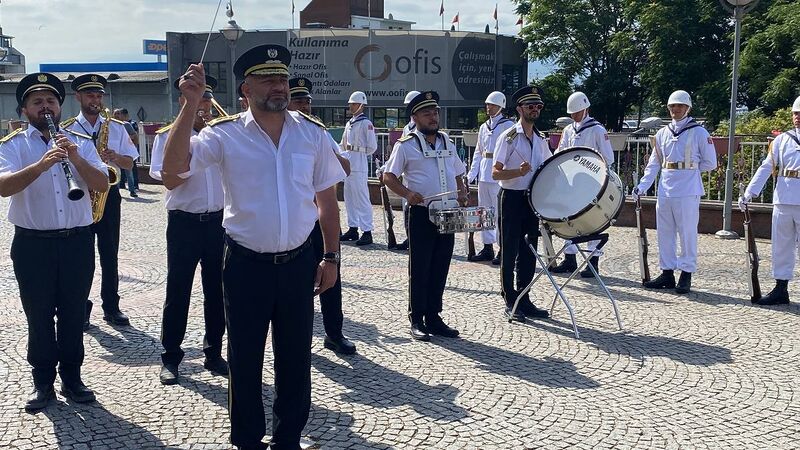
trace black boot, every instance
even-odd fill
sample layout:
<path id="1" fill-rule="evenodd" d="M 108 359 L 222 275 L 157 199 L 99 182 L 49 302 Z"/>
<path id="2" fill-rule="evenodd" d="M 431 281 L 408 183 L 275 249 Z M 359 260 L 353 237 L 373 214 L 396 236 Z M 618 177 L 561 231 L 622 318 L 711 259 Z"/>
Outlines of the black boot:
<path id="1" fill-rule="evenodd" d="M 403 251 L 407 251 L 409 247 L 408 240 L 409 239 L 405 239 L 404 241 L 398 244 L 397 245 L 395 248 L 397 250 Z"/>
<path id="2" fill-rule="evenodd" d="M 690 292 L 691 286 L 691 282 L 692 272 L 684 272 L 682 271 L 677 285 L 675 288 L 676 293 L 681 294 L 685 294 Z"/>
<path id="3" fill-rule="evenodd" d="M 599 274 L 599 256 L 594 256 L 589 259 L 589 264 L 594 267 L 595 271 Z M 580 273 L 581 278 L 590 278 L 594 276 L 591 270 L 587 265 Z"/>
<path id="4" fill-rule="evenodd" d="M 498 266 L 501 265 L 501 260 L 502 254 L 501 256 L 501 251 L 498 251 L 497 255 L 495 257 L 492 261 L 492 265 Z"/>
<path id="5" fill-rule="evenodd" d="M 363 232 L 360 238 L 356 241 L 356 245 L 359 246 L 368 245 L 373 243 L 373 239 L 372 236 L 371 231 L 366 231 L 364 232 Z"/>
<path id="6" fill-rule="evenodd" d="M 577 262 L 575 254 L 565 254 L 564 259 L 561 263 L 554 267 L 549 271 L 552 273 L 571 273 L 577 269 Z"/>
<path id="7" fill-rule="evenodd" d="M 85 319 L 84 322 L 83 326 L 83 330 L 86 331 L 91 327 L 90 320 L 91 312 L 93 307 L 93 303 L 91 300 L 87 300 L 86 305 Z"/>
<path id="8" fill-rule="evenodd" d="M 650 281 L 642 283 L 645 288 L 656 289 L 671 289 L 675 288 L 674 270 L 662 270 L 662 273 L 656 278 Z"/>
<path id="9" fill-rule="evenodd" d="M 469 260 L 473 262 L 492 261 L 494 258 L 494 252 L 492 244 L 484 244 L 484 248 L 477 254 Z"/>
<path id="10" fill-rule="evenodd" d="M 48 384 L 46 385 L 36 386 L 33 392 L 29 395 L 25 405 L 25 410 L 30 413 L 38 411 L 45 408 L 50 401 L 55 398 L 55 392 L 52 384 Z"/>
<path id="11" fill-rule="evenodd" d="M 770 305 L 787 304 L 789 303 L 788 284 L 788 280 L 776 280 L 776 285 L 768 295 L 754 302 L 756 305 Z"/>
<path id="12" fill-rule="evenodd" d="M 358 239 L 358 228 L 356 227 L 350 227 L 347 232 L 341 235 L 340 237 L 340 241 L 354 241 Z"/>

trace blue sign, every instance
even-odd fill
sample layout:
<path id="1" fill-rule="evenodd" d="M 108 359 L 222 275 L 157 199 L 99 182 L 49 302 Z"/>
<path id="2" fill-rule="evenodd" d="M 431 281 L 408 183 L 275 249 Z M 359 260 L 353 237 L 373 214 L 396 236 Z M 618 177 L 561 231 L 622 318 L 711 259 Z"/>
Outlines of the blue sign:
<path id="1" fill-rule="evenodd" d="M 88 73 L 107 72 L 111 73 L 136 71 L 140 72 L 149 71 L 168 71 L 168 66 L 166 62 L 106 62 L 104 63 L 43 63 L 39 65 L 39 71 L 44 72 L 73 72 Z"/>
<path id="2" fill-rule="evenodd" d="M 149 40 L 145 39 L 147 40 L 143 40 L 143 53 L 146 55 L 167 55 L 167 40 Z"/>

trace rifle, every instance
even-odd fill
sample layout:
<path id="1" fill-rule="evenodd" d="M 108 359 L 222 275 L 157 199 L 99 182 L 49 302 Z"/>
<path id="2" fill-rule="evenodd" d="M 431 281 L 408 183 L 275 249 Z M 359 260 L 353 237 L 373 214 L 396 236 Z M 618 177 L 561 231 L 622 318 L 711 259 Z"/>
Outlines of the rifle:
<path id="1" fill-rule="evenodd" d="M 388 193 L 388 190 L 383 181 L 382 175 L 379 179 L 379 184 L 381 197 L 381 201 L 383 206 L 384 212 L 383 216 L 384 226 L 386 236 L 387 246 L 390 249 L 397 247 L 396 237 L 393 230 L 393 226 L 394 222 L 393 213 Z"/>
<path id="2" fill-rule="evenodd" d="M 746 245 L 747 260 L 747 268 L 750 275 L 748 279 L 748 283 L 752 303 L 761 298 L 761 293 L 760 284 L 758 276 L 759 262 L 759 257 L 754 236 L 751 229 L 751 218 L 747 204 L 745 204 L 744 219 L 743 226 Z M 744 193 L 744 188 L 740 185 L 740 192 Z"/>
<path id="3" fill-rule="evenodd" d="M 469 232 L 466 240 L 467 250 L 467 260 L 470 261 L 475 257 L 476 253 L 474 238 L 474 232 Z M 469 195 L 470 189 L 468 180 L 466 176 L 463 176 L 463 183 L 467 190 L 467 196 L 469 199 Z"/>
<path id="4" fill-rule="evenodd" d="M 641 219 L 641 204 L 638 195 L 635 200 L 636 207 L 635 212 L 638 233 L 637 236 L 639 255 L 639 259 L 640 271 L 643 283 L 651 280 L 647 256 L 648 258 L 648 249 L 649 247 L 646 230 Z"/>

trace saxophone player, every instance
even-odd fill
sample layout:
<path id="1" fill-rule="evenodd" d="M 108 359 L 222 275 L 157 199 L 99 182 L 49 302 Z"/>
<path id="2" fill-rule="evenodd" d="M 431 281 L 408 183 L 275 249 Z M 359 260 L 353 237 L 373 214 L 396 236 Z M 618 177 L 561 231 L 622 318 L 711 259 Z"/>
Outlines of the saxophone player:
<path id="1" fill-rule="evenodd" d="M 69 119 L 61 124 L 61 128 L 91 136 L 103 162 L 112 167 L 128 170 L 132 168 L 133 162 L 139 155 L 122 122 L 112 118 L 105 119 L 100 113 L 103 109 L 103 98 L 108 81 L 99 74 L 85 74 L 75 78 L 71 85 L 81 111 L 77 116 Z M 120 298 L 119 293 L 118 256 L 120 232 L 120 212 L 121 198 L 117 184 L 112 184 L 109 188 L 102 218 L 91 226 L 96 237 L 102 275 L 101 295 L 104 320 L 114 325 L 129 325 L 129 318 L 120 311 L 119 304 Z M 107 120 L 111 121 L 107 126 L 108 135 L 107 142 L 100 142 L 99 138 L 103 123 Z M 92 304 L 91 300 L 87 299 L 84 329 L 88 328 Z"/>

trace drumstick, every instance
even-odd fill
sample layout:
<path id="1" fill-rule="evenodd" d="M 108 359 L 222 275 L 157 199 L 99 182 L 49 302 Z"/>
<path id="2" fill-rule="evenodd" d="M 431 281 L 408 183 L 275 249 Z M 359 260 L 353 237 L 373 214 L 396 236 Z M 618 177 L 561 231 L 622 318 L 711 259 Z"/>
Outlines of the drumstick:
<path id="1" fill-rule="evenodd" d="M 453 190 L 451 191 L 445 192 L 437 194 L 436 194 L 426 197 L 423 198 L 423 201 L 427 201 L 436 198 L 448 195 L 455 193 L 458 193 L 458 190 Z"/>
<path id="2" fill-rule="evenodd" d="M 200 60 L 197 64 L 202 64 L 212 34 L 214 30 L 214 26 L 222 1 L 223 0 L 219 0 L 218 6 L 217 6 L 207 38 Z"/>

